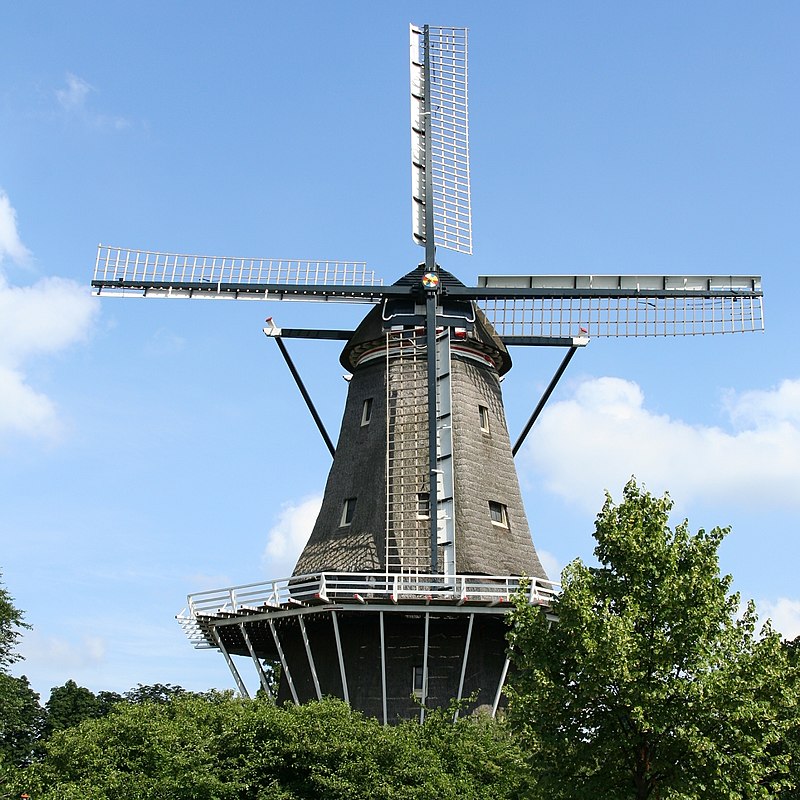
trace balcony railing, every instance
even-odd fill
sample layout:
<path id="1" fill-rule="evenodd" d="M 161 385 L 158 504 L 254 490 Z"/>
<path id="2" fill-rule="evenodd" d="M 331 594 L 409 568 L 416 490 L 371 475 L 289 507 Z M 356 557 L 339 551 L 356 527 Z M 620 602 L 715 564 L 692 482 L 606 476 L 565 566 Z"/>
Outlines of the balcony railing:
<path id="1" fill-rule="evenodd" d="M 488 604 L 508 603 L 513 596 L 524 584 L 531 603 L 548 603 L 560 591 L 557 583 L 540 579 L 515 576 L 459 575 L 446 577 L 440 574 L 332 573 L 325 572 L 288 577 L 274 580 L 194 593 L 188 596 L 188 612 L 194 617 L 275 609 L 294 604 L 329 602 L 344 603 L 393 602 L 476 602 Z"/>

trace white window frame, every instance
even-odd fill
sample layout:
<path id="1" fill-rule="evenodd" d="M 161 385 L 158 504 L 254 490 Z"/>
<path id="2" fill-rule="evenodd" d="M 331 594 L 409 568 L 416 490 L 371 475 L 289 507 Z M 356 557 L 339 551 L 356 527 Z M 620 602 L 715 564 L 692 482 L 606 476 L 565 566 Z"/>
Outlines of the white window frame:
<path id="1" fill-rule="evenodd" d="M 344 499 L 339 527 L 348 527 L 352 524 L 352 520 L 355 512 L 357 498 L 353 497 Z"/>
<path id="2" fill-rule="evenodd" d="M 497 501 L 488 500 L 490 518 L 492 525 L 493 525 L 507 529 L 509 528 L 508 511 L 506 505 Z M 496 514 L 501 519 L 495 519 Z"/>
<path id="3" fill-rule="evenodd" d="M 363 402 L 362 408 L 361 427 L 366 426 L 370 424 L 372 414 L 373 402 L 373 398 L 369 397 L 371 398 L 366 398 Z"/>
<path id="4" fill-rule="evenodd" d="M 489 407 L 482 405 L 478 405 L 479 417 L 479 422 L 481 431 L 488 433 L 490 432 L 490 426 Z"/>
<path id="5" fill-rule="evenodd" d="M 430 492 L 417 492 L 417 519 L 430 519 L 431 515 L 430 504 Z"/>

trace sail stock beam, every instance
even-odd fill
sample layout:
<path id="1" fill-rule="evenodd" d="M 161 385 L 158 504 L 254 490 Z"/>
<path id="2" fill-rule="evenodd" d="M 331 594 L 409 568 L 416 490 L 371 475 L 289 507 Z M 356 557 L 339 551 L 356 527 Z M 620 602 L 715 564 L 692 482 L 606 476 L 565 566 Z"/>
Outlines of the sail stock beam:
<path id="1" fill-rule="evenodd" d="M 411 287 L 393 287 L 350 285 L 308 284 L 310 285 L 291 284 L 171 281 L 127 280 L 122 279 L 110 280 L 101 278 L 90 281 L 96 295 L 111 296 L 161 298 L 286 301 L 366 303 L 376 304 L 387 297 L 407 297 L 413 293 Z"/>

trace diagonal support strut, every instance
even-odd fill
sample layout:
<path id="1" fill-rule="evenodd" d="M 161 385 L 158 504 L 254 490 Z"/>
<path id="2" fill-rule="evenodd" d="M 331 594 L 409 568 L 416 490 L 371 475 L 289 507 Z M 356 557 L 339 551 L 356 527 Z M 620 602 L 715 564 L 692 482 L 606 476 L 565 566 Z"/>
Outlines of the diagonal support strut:
<path id="1" fill-rule="evenodd" d="M 571 360 L 578 348 L 577 346 L 571 346 L 558 368 L 520 435 L 512 449 L 512 456 L 515 456 L 520 448 L 551 395 Z"/>
<path id="2" fill-rule="evenodd" d="M 271 317 L 266 320 L 271 327 L 264 328 L 264 333 L 270 338 L 274 339 L 296 383 L 318 429 L 330 453 L 332 458 L 335 454 L 335 448 L 316 409 L 312 400 L 286 347 L 282 341 L 280 328 L 275 327 Z"/>

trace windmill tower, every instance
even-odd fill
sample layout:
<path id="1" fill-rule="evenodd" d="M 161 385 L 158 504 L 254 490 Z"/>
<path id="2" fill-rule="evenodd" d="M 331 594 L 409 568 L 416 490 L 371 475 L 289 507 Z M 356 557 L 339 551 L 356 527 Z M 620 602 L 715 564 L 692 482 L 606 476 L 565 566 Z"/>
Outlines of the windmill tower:
<path id="1" fill-rule="evenodd" d="M 282 329 L 269 319 L 265 334 L 277 341 L 333 457 L 320 513 L 291 577 L 190 595 L 188 607 L 178 618 L 195 647 L 221 651 L 242 694 L 247 692 L 234 656 L 251 660 L 262 687 L 269 688 L 264 661 L 280 662 L 282 669 L 277 701 L 301 702 L 331 694 L 386 722 L 417 715 L 455 699 L 498 709 L 509 664 L 505 651 L 504 622 L 510 598 L 526 577 L 530 601 L 547 606 L 555 589 L 542 568 L 532 542 L 512 458 L 573 355 L 590 337 L 684 335 L 762 330 L 761 278 L 750 276 L 484 276 L 468 287 L 437 264 L 437 247 L 471 254 L 466 29 L 411 26 L 412 222 L 414 240 L 425 250 L 424 262 L 387 287 L 361 264 L 190 256 L 99 246 L 92 284 L 98 294 L 162 297 L 359 302 L 374 305 L 355 331 Z M 338 339 L 345 342 L 340 361 L 351 376 L 337 445 L 328 436 L 283 342 L 293 337 Z M 512 346 L 566 347 L 567 353 L 522 435 L 510 445 L 499 382 L 510 367 Z"/>

